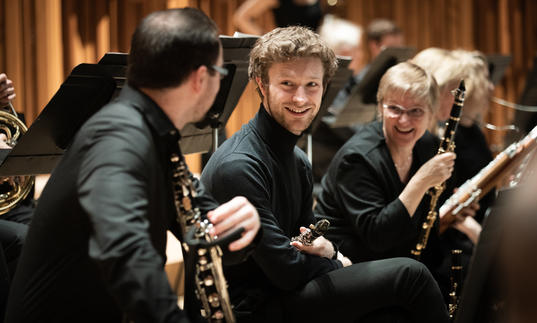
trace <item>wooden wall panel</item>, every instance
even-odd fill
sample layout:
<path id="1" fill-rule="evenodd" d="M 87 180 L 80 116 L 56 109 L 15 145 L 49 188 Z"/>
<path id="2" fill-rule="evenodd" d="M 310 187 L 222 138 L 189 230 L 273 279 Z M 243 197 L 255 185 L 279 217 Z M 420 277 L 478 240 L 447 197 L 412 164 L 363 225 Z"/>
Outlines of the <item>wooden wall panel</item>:
<path id="1" fill-rule="evenodd" d="M 25 112 L 30 124 L 73 67 L 84 62 L 95 62 L 107 51 L 128 51 L 131 35 L 139 21 L 150 12 L 166 8 L 189 6 L 200 8 L 215 20 L 223 34 L 231 35 L 234 31 L 231 18 L 235 10 L 244 0 L 33 0 L 0 0 L 0 71 L 6 72 L 15 83 L 17 94 L 14 104 L 17 110 Z M 432 46 L 454 48 L 478 49 L 486 53 L 500 53 L 513 55 L 513 62 L 495 93 L 499 97 L 515 102 L 525 86 L 525 79 L 537 49 L 537 23 L 534 17 L 537 10 L 537 0 L 340 0 L 337 6 L 331 7 L 321 0 L 326 11 L 337 14 L 356 23 L 366 26 L 373 18 L 383 17 L 394 20 L 404 30 L 407 44 L 419 50 Z M 257 111 L 259 100 L 253 86 L 249 84 L 227 127 L 229 134 L 233 133 Z M 488 119 L 498 125 L 508 123 L 513 113 L 505 108 L 492 105 Z M 489 141 L 499 147 L 503 144 L 504 133 L 487 133 Z M 268 31 L 274 27 L 274 19 L 268 14 L 259 19 L 259 23 Z"/>

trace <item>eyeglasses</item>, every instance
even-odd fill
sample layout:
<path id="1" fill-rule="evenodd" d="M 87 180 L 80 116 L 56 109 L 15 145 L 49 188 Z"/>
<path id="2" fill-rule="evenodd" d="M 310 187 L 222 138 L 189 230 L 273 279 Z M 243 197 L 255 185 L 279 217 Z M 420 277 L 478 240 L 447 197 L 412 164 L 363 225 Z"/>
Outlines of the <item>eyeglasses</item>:
<path id="1" fill-rule="evenodd" d="M 392 104 L 382 104 L 382 105 L 386 112 L 386 115 L 391 118 L 398 118 L 403 115 L 402 114 L 406 113 L 409 118 L 416 119 L 416 120 L 421 118 L 425 115 L 425 111 L 424 109 L 420 107 L 408 108 L 404 108 L 398 105 Z"/>
<path id="2" fill-rule="evenodd" d="M 224 79 L 228 74 L 229 72 L 226 68 L 215 65 L 210 65 L 212 66 L 207 66 L 211 69 L 216 72 L 220 74 L 220 80 Z"/>

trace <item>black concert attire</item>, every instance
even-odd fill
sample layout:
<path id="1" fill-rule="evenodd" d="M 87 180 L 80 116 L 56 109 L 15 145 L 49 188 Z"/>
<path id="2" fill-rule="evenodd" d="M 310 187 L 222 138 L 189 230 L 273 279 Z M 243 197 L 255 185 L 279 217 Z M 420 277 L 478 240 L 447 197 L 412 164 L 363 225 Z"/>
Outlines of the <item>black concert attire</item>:
<path id="1" fill-rule="evenodd" d="M 250 257 L 244 263 L 225 267 L 225 272 L 229 285 L 230 295 L 239 322 L 264 322 L 311 321 L 356 322 L 369 313 L 388 308 L 403 309 L 414 321 L 433 322 L 446 322 L 445 311 L 436 284 L 424 266 L 412 260 L 399 258 L 359 264 L 343 268 L 339 261 L 301 253 L 290 245 L 290 238 L 299 234 L 299 227 L 314 223 L 312 208 L 312 186 L 311 167 L 304 153 L 295 146 L 298 137 L 279 125 L 262 106 L 255 117 L 222 145 L 211 158 L 202 174 L 202 182 L 219 202 L 236 195 L 246 196 L 259 212 L 263 234 Z"/>
<path id="2" fill-rule="evenodd" d="M 170 153 L 180 153 L 178 146 L 179 133 L 158 105 L 138 90 L 125 86 L 117 99 L 100 110 L 84 124 L 52 175 L 40 198 L 11 289 L 6 322 L 120 322 L 124 319 L 140 322 L 188 322 L 187 315 L 178 308 L 177 299 L 170 287 L 164 269 L 165 260 L 166 230 L 170 230 L 181 240 L 181 229 L 176 220 L 176 212 L 172 196 Z M 192 280 L 188 254 L 185 258 L 186 271 L 185 306 L 190 320 L 197 322 L 200 318 Z M 203 214 L 217 205 L 207 194 L 198 181 L 193 181 L 199 196 L 193 201 Z"/>
<path id="3" fill-rule="evenodd" d="M 419 229 L 428 211 L 430 198 L 425 195 L 412 218 L 398 197 L 406 185 L 400 180 L 386 143 L 382 129 L 382 123 L 376 121 L 366 125 L 345 144 L 336 155 L 322 181 L 322 192 L 318 198 L 315 210 L 316 216 L 328 219 L 331 224 L 326 237 L 336 242 L 343 254 L 355 262 L 402 256 L 410 256 L 410 250 L 414 247 L 418 237 Z M 409 179 L 427 161 L 436 154 L 437 140 L 428 132 L 417 141 L 413 149 L 413 162 L 410 170 Z"/>
<path id="4" fill-rule="evenodd" d="M 19 256 L 22 250 L 29 224 L 30 224 L 34 210 L 34 199 L 30 196 L 19 203 L 16 207 L 1 216 L 0 223 L 0 272 L 7 272 L 7 276 L 1 275 L 8 283 L 11 277 L 13 277 Z M 2 299 L 4 290 L 6 294 L 5 296 L 7 299 L 7 289 L 0 289 L 0 300 Z M 3 306 L 1 300 L 0 302 L 0 313 Z M 33 190 L 29 194 L 33 196 Z"/>
<path id="5" fill-rule="evenodd" d="M 315 213 L 318 218 L 325 218 L 332 222 L 326 236 L 337 243 L 341 251 L 352 260 L 357 262 L 394 257 L 411 257 L 410 250 L 415 247 L 420 232 L 430 207 L 430 199 L 428 193 L 424 196 L 412 218 L 398 197 L 407 184 L 401 182 L 385 141 L 381 122 L 374 122 L 364 126 L 346 143 L 336 155 L 322 181 L 322 191 L 318 198 Z M 446 300 L 450 289 L 450 283 L 451 249 L 463 249 L 463 267 L 467 267 L 473 246 L 465 235 L 454 229 L 449 229 L 439 237 L 436 227 L 432 229 L 426 249 L 422 254 L 421 261 L 430 269 L 438 283 Z M 427 131 L 424 136 L 417 141 L 413 149 L 413 162 L 410 170 L 409 179 L 413 176 L 420 167 L 437 153 L 439 140 Z M 437 204 L 437 208 L 450 196 L 460 175 L 457 166 L 453 175 L 447 182 L 445 189 Z"/>
<path id="6" fill-rule="evenodd" d="M 279 27 L 298 26 L 306 27 L 314 31 L 319 27 L 323 16 L 322 9 L 319 0 L 315 4 L 307 5 L 297 5 L 294 0 L 279 0 L 279 7 L 272 9 L 276 25 Z"/>

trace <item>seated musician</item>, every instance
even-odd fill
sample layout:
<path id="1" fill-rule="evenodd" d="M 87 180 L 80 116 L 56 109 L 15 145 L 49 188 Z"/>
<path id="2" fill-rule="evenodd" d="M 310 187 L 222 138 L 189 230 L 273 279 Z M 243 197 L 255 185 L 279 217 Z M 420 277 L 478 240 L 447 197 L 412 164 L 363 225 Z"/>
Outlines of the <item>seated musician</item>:
<path id="1" fill-rule="evenodd" d="M 219 206 L 185 167 L 178 143 L 180 136 L 179 132 L 187 123 L 199 121 L 211 106 L 219 90 L 223 56 L 216 25 L 198 9 L 184 8 L 153 12 L 139 24 L 132 38 L 127 75 L 127 82 L 116 99 L 95 113 L 81 128 L 54 171 L 41 196 L 12 285 L 5 322 L 202 322 L 199 304 L 196 300 L 192 264 L 197 256 L 185 252 L 185 313 L 179 307 L 164 270 L 167 229 L 183 240 L 183 230 L 179 222 L 184 219 L 186 210 L 200 211 L 202 219 L 208 218 L 214 225 L 212 233 L 220 235 L 240 226 L 246 229 L 240 237 L 223 250 L 238 251 L 249 245 L 258 232 L 259 220 L 256 210 L 245 198 L 235 198 Z M 244 254 L 228 253 L 223 260 L 241 260 Z M 181 200 L 174 202 L 174 195 L 179 188 L 178 179 L 183 183 Z M 172 172 L 179 171 L 179 176 L 172 181 Z"/>
<path id="2" fill-rule="evenodd" d="M 415 64 L 405 62 L 390 68 L 381 79 L 377 96 L 380 120 L 366 125 L 345 144 L 336 155 L 322 181 L 322 189 L 315 210 L 317 216 L 327 219 L 332 223 L 326 235 L 338 243 L 341 251 L 353 261 L 362 261 L 399 256 L 409 256 L 417 241 L 419 230 L 429 209 L 427 194 L 428 189 L 444 182 L 450 177 L 454 167 L 455 155 L 451 153 L 436 154 L 437 142 L 427 129 L 436 111 L 438 95 L 438 88 L 434 77 Z"/>
<path id="3" fill-rule="evenodd" d="M 359 322 L 376 321 L 383 315 L 387 322 L 396 322 L 401 319 L 414 322 L 447 322 L 447 314 L 437 285 L 426 268 L 420 263 L 408 258 L 399 258 L 353 264 L 337 250 L 332 242 L 322 237 L 317 238 L 310 247 L 297 241 L 291 242 L 291 238 L 304 231 L 306 226 L 314 222 L 312 210 L 312 180 L 311 167 L 304 153 L 295 146 L 300 135 L 309 126 L 319 109 L 324 89 L 335 72 L 337 61 L 335 55 L 316 34 L 302 27 L 276 28 L 259 39 L 250 54 L 249 76 L 257 85 L 262 102 L 257 115 L 222 145 L 211 158 L 202 174 L 202 182 L 218 201 L 224 201 L 237 194 L 247 197 L 257 209 L 261 218 L 262 237 L 245 263 L 224 267 L 234 309 L 240 322 Z M 442 179 L 447 176 L 453 161 L 452 153 L 435 159 L 445 168 Z"/>
<path id="4" fill-rule="evenodd" d="M 21 192 L 16 193 L 16 189 L 12 177 L 0 177 L 0 194 L 4 194 L 0 200 L 0 276 L 0 321 L 3 321 L 5 308 L 9 290 L 10 281 L 14 274 L 24 242 L 28 228 L 34 210 L 33 187 L 30 192 L 23 190 L 28 195 L 24 198 Z M 0 73 L 0 109 L 11 110 L 11 101 L 16 97 L 15 90 L 13 83 L 4 73 Z M 6 142 L 8 139 L 4 130 L 0 130 L 0 149 L 9 149 L 13 148 Z M 6 198 L 7 193 L 12 197 L 17 194 L 21 197 L 16 205 L 10 204 L 15 202 Z"/>

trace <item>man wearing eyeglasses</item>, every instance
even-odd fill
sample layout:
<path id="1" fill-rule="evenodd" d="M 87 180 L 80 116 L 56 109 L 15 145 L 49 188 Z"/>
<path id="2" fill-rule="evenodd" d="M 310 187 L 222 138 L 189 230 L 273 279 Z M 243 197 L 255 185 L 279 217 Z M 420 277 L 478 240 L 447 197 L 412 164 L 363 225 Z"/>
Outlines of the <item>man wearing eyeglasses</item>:
<path id="1" fill-rule="evenodd" d="M 420 229 L 429 209 L 428 189 L 445 181 L 452 175 L 455 156 L 452 152 L 437 155 L 437 140 L 426 130 L 437 108 L 438 96 L 438 87 L 434 78 L 423 69 L 411 63 L 400 63 L 387 71 L 381 80 L 377 95 L 379 115 L 379 120 L 365 126 L 346 143 L 335 156 L 322 182 L 322 189 L 315 210 L 318 217 L 327 219 L 332 223 L 326 236 L 338 243 L 341 251 L 354 262 L 358 262 L 393 257 L 411 257 L 410 251 L 415 247 Z M 428 257 L 435 243 L 429 243 L 422 260 L 428 265 L 435 260 Z M 434 230 L 430 239 L 435 240 Z"/>
<path id="2" fill-rule="evenodd" d="M 178 143 L 180 136 L 179 132 L 187 123 L 199 121 L 211 106 L 219 89 L 221 75 L 225 74 L 217 27 L 206 15 L 196 9 L 186 8 L 155 12 L 143 20 L 133 35 L 127 75 L 127 83 L 117 99 L 100 110 L 83 125 L 51 177 L 40 199 L 11 290 L 6 322 L 201 322 L 200 305 L 196 300 L 191 254 L 185 253 L 185 313 L 180 309 L 164 270 L 167 230 L 171 230 L 179 239 L 184 241 L 179 220 L 185 213 L 176 211 L 176 203 L 185 210 L 200 209 L 202 219 L 207 219 L 215 225 L 209 234 L 223 235 L 238 227 L 244 228 L 242 236 L 224 247 L 224 261 L 241 260 L 259 229 L 259 219 L 256 209 L 244 198 L 232 198 L 219 207 L 187 169 L 184 176 L 171 181 L 176 162 L 184 162 Z M 174 200 L 174 192 L 178 179 L 183 183 L 182 194 Z"/>

